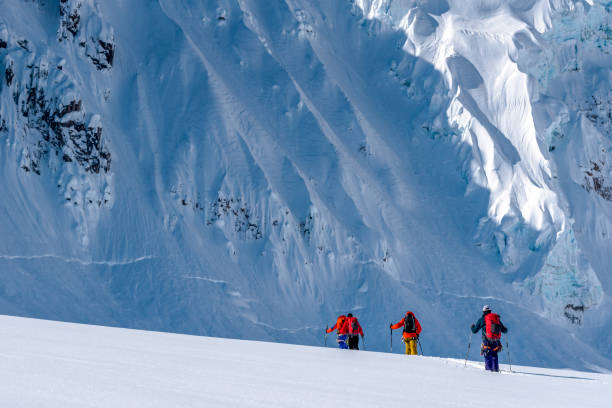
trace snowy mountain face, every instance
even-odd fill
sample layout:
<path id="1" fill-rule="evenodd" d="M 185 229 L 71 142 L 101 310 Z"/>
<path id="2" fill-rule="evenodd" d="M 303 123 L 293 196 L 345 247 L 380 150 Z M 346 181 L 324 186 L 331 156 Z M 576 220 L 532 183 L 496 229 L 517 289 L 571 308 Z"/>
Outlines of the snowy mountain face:
<path id="1" fill-rule="evenodd" d="M 0 313 L 176 332 L 321 345 L 323 328 L 341 313 L 354 312 L 361 320 L 369 350 L 388 350 L 390 325 L 411 309 L 422 323 L 424 353 L 456 357 L 465 355 L 470 325 L 478 318 L 483 304 L 490 304 L 510 330 L 510 344 L 517 363 L 580 368 L 612 368 L 610 247 L 612 238 L 612 27 L 610 2 L 557 0 L 380 0 L 190 1 L 0 0 L 0 17 L 0 215 Z"/>

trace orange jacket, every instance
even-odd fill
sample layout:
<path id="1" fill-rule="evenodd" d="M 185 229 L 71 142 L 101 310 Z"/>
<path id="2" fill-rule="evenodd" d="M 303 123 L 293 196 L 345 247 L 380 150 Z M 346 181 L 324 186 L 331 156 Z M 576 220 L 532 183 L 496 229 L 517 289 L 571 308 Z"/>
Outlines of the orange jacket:
<path id="1" fill-rule="evenodd" d="M 330 333 L 334 331 L 334 330 L 338 330 L 338 335 L 347 334 L 348 332 L 348 327 L 345 323 L 346 319 L 347 319 L 345 315 L 341 315 L 337 318 L 337 322 L 330 328 L 325 331 L 328 333 Z"/>
<path id="2" fill-rule="evenodd" d="M 421 326 L 417 318 L 415 317 L 414 317 L 416 329 L 416 333 L 408 333 L 404 332 L 403 335 L 404 338 L 413 338 L 418 336 L 421 332 Z M 399 322 L 391 326 L 391 329 L 395 330 L 393 329 L 403 328 L 405 323 L 405 318 L 402 318 Z M 406 314 L 406 315 L 410 314 L 413 316 L 415 315 L 411 312 L 409 310 Z"/>

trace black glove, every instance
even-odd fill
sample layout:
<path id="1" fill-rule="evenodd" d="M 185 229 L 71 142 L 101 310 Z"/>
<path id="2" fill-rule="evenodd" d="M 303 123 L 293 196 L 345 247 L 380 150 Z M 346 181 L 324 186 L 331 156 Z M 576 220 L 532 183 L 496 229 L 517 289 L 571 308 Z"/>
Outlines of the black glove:
<path id="1" fill-rule="evenodd" d="M 391 323 L 389 327 L 392 328 L 393 324 Z"/>
<path id="2" fill-rule="evenodd" d="M 470 327 L 473 332 L 475 328 L 475 324 L 472 324 Z"/>

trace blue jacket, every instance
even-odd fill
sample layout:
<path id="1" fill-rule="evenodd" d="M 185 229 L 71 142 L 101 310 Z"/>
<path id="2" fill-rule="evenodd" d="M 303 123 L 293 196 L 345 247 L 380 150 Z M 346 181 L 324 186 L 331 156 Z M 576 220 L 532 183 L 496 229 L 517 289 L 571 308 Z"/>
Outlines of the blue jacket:
<path id="1" fill-rule="evenodd" d="M 477 322 L 471 326 L 471 330 L 473 333 L 477 333 L 479 329 L 480 330 L 482 331 L 482 336 L 484 340 L 486 337 L 486 327 L 485 318 L 486 314 L 489 314 L 490 312 L 487 313 L 483 314 Z M 507 333 L 508 329 L 502 323 L 500 318 L 501 333 Z"/>

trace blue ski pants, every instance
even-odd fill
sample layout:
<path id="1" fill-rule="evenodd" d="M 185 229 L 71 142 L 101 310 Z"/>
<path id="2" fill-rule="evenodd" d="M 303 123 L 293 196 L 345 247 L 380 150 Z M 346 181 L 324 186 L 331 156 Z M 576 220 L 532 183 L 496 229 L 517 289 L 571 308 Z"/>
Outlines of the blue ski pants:
<path id="1" fill-rule="evenodd" d="M 501 342 L 499 340 L 495 340 L 483 339 L 482 349 L 482 354 L 485 359 L 485 370 L 497 372 L 499 371 L 498 353 L 502 348 Z"/>
<path id="2" fill-rule="evenodd" d="M 347 338 L 349 337 L 346 335 L 338 335 L 337 338 L 338 345 L 340 349 L 348 349 Z"/>

